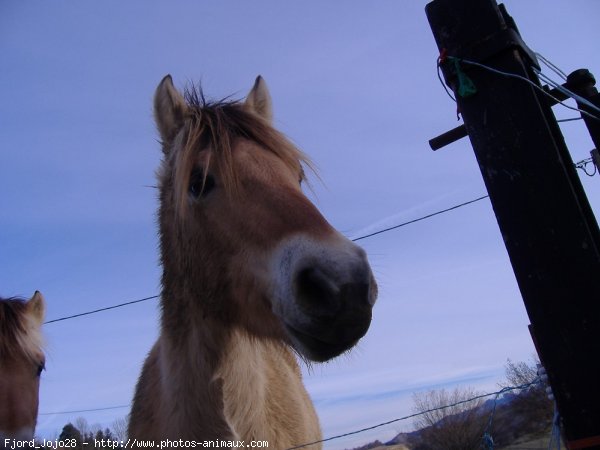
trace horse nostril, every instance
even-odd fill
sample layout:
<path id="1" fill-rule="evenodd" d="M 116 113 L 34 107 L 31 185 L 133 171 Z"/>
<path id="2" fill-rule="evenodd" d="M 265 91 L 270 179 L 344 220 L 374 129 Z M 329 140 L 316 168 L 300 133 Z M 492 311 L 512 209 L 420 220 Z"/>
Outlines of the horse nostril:
<path id="1" fill-rule="evenodd" d="M 299 271 L 297 277 L 297 293 L 298 300 L 305 312 L 312 315 L 327 316 L 333 316 L 340 310 L 340 290 L 334 281 L 325 273 L 317 267 L 308 267 Z"/>
<path id="2" fill-rule="evenodd" d="M 344 301 L 357 307 L 368 306 L 372 306 L 370 298 L 370 284 L 366 282 L 358 282 L 354 283 L 349 283 L 342 286 L 341 296 L 344 300 Z"/>

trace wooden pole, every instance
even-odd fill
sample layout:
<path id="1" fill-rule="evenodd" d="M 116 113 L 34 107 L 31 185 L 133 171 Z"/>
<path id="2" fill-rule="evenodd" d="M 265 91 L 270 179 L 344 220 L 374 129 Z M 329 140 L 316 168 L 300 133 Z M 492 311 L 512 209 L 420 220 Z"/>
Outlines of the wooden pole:
<path id="1" fill-rule="evenodd" d="M 558 125 L 546 98 L 526 82 L 457 60 L 452 57 L 478 62 L 502 72 L 519 75 L 540 85 L 532 68 L 536 63 L 535 57 L 523 42 L 512 19 L 495 0 L 434 0 L 426 6 L 426 13 L 440 52 L 450 57 L 442 67 L 447 82 L 455 92 L 459 109 L 483 176 L 525 305 L 540 358 L 547 371 L 562 420 L 564 438 L 569 449 L 600 448 L 600 231 L 578 177 Z M 461 97 L 459 83 L 465 83 L 465 77 L 473 83 L 476 92 Z"/>

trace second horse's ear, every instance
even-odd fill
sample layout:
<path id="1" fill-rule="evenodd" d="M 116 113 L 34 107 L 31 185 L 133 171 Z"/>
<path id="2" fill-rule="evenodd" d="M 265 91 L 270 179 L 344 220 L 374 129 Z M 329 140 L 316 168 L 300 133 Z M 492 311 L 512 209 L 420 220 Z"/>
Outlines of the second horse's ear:
<path id="1" fill-rule="evenodd" d="M 270 123 L 272 123 L 273 118 L 272 107 L 272 102 L 270 94 L 264 79 L 259 75 L 256 79 L 253 87 L 249 93 L 245 101 L 245 105 L 248 110 L 254 113 Z"/>
<path id="2" fill-rule="evenodd" d="M 154 98 L 154 115 L 155 119 L 161 139 L 164 144 L 170 144 L 173 140 L 183 125 L 188 108 L 184 98 L 174 86 L 170 75 L 166 75 L 161 81 L 156 90 Z"/>
<path id="3" fill-rule="evenodd" d="M 30 316 L 34 319 L 36 323 L 40 325 L 43 323 L 45 315 L 45 301 L 43 295 L 39 291 L 35 291 L 34 295 L 27 302 L 27 311 Z"/>

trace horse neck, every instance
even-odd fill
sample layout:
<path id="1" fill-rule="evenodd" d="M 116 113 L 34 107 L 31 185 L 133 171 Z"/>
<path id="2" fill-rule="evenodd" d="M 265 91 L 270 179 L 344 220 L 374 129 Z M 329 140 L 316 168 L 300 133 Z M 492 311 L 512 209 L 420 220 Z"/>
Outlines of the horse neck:
<path id="1" fill-rule="evenodd" d="M 168 380 L 168 399 L 174 406 L 173 418 L 181 425 L 189 418 L 195 418 L 195 424 L 188 424 L 192 428 L 199 423 L 212 423 L 211 428 L 226 427 L 232 439 L 251 435 L 257 430 L 268 429 L 265 404 L 273 375 L 273 371 L 281 370 L 285 373 L 294 373 L 300 383 L 300 375 L 296 360 L 285 345 L 270 339 L 251 336 L 248 332 L 238 327 L 226 325 L 223 321 L 212 316 L 202 317 L 198 315 L 189 320 L 182 320 L 177 327 L 174 318 L 163 315 L 163 332 L 160 338 L 163 380 Z M 273 358 L 278 361 L 278 368 L 272 365 Z M 181 417 L 174 417 L 181 412 Z"/>
<path id="2" fill-rule="evenodd" d="M 162 292 L 161 338 L 163 349 L 162 357 L 166 360 L 173 359 L 173 366 L 179 371 L 179 367 L 191 370 L 183 379 L 195 379 L 199 374 L 205 377 L 211 377 L 218 366 L 222 350 L 229 338 L 230 330 L 224 321 L 204 309 L 201 305 L 205 303 L 204 299 L 187 292 L 180 286 L 169 289 L 168 283 Z M 194 373 L 193 377 L 189 377 L 189 373 Z"/>
<path id="3" fill-rule="evenodd" d="M 194 433 L 190 438 L 203 436 L 236 438 L 224 414 L 223 397 L 223 383 L 215 375 L 221 357 L 219 349 L 225 345 L 228 332 L 212 318 L 193 318 L 198 322 L 192 327 L 189 317 L 180 316 L 181 320 L 177 325 L 166 319 L 163 311 L 162 332 L 157 345 L 158 355 L 158 368 L 160 375 L 162 395 L 160 409 L 164 410 L 168 423 L 164 432 L 179 434 Z"/>
<path id="4" fill-rule="evenodd" d="M 194 268 L 184 267 L 185 261 L 175 256 L 171 242 L 167 238 L 170 234 L 164 233 L 162 242 L 163 284 L 160 348 L 160 368 L 166 396 L 163 400 L 173 406 L 169 415 L 177 427 L 188 428 L 206 427 L 207 431 L 204 436 L 225 436 L 229 433 L 232 438 L 238 437 L 232 430 L 244 437 L 264 419 L 263 403 L 266 395 L 265 354 L 285 352 L 291 361 L 285 363 L 298 369 L 295 360 L 285 345 L 265 337 L 253 337 L 240 323 L 234 304 L 233 293 L 219 268 L 211 260 Z M 184 425 L 191 418 L 196 422 Z M 194 273 L 193 277 L 180 275 Z M 217 434 L 218 427 L 225 431 Z"/>

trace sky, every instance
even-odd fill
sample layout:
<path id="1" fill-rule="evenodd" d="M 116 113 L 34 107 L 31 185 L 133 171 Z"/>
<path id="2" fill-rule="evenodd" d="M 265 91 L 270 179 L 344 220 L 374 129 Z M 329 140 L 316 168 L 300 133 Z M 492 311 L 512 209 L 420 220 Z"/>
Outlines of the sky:
<path id="1" fill-rule="evenodd" d="M 306 192 L 329 221 L 344 234 L 353 238 L 442 210 L 487 194 L 467 138 L 433 153 L 427 140 L 457 125 L 455 104 L 445 93 L 436 75 L 437 49 L 424 12 L 425 1 L 316 1 L 290 2 L 229 0 L 224 2 L 132 0 L 127 2 L 7 1 L 0 2 L 0 99 L 0 296 L 29 296 L 38 289 L 46 296 L 48 321 L 159 294 L 155 174 L 161 154 L 152 117 L 152 96 L 159 81 L 169 72 L 178 88 L 199 80 L 209 98 L 244 98 L 259 73 L 265 78 L 273 99 L 275 125 L 314 160 L 320 179 L 312 175 L 313 192 Z M 529 361 L 534 352 L 527 326 L 529 322 L 489 200 L 484 200 L 362 241 L 381 289 L 370 330 L 352 353 L 304 371 L 304 381 L 317 409 L 325 437 L 332 437 L 413 413 L 413 392 L 467 385 L 484 392 L 494 392 L 503 379 L 506 360 Z M 44 325 L 48 369 L 42 375 L 37 436 L 55 438 L 66 423 L 84 416 L 90 424 L 108 425 L 127 414 L 142 363 L 158 334 L 158 301 L 154 299 L 108 311 Z M 505 1 L 527 44 L 567 73 L 584 66 L 600 77 L 598 55 L 600 3 L 593 0 Z M 376 439 L 384 441 L 414 426 L 408 420 L 326 443 L 325 449 L 351 448 Z M 593 145 L 581 120 L 561 124 L 574 162 L 588 158 Z M 600 176 L 589 177 L 578 171 L 596 216 L 600 208 Z M 556 117 L 573 118 L 577 113 L 555 106 Z"/>

